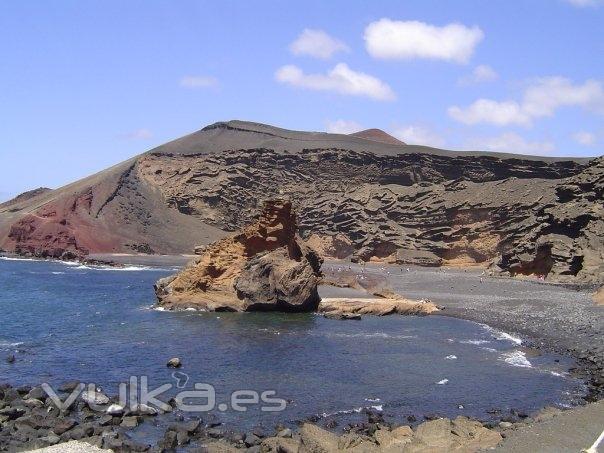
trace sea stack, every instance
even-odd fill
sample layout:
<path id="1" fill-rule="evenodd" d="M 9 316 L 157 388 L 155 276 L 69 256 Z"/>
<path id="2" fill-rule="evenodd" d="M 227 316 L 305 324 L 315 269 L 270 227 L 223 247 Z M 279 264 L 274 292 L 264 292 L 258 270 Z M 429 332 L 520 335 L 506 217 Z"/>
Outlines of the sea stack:
<path id="1" fill-rule="evenodd" d="M 200 250 L 201 255 L 178 274 L 159 280 L 155 286 L 159 306 L 169 309 L 184 309 L 191 308 L 210 311 L 269 311 L 304 312 L 317 310 L 320 300 L 317 289 L 322 261 L 315 251 L 307 246 L 297 234 L 297 220 L 291 202 L 286 200 L 270 200 L 266 202 L 257 221 L 243 228 L 240 232 L 222 239 Z"/>

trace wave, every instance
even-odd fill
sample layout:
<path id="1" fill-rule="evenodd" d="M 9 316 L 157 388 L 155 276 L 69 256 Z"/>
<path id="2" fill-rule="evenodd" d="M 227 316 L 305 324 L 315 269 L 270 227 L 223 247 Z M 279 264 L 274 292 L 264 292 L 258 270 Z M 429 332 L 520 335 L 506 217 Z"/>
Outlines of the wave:
<path id="1" fill-rule="evenodd" d="M 61 275 L 66 273 L 64 272 L 56 271 L 52 271 L 54 272 L 50 272 L 54 275 Z"/>
<path id="2" fill-rule="evenodd" d="M 461 340 L 460 343 L 465 344 L 479 345 L 491 343 L 490 342 L 489 340 Z"/>
<path id="3" fill-rule="evenodd" d="M 495 339 L 503 341 L 508 341 L 517 345 L 521 345 L 523 340 L 510 334 L 493 328 L 485 324 L 481 324 L 482 327 L 492 335 Z"/>
<path id="4" fill-rule="evenodd" d="M 500 359 L 509 364 L 513 366 L 527 368 L 532 368 L 532 364 L 530 362 L 526 357 L 526 355 L 523 351 L 514 350 L 501 354 Z"/>
<path id="5" fill-rule="evenodd" d="M 450 360 L 456 360 L 457 358 L 457 356 L 453 355 L 449 355 L 445 357 L 445 359 Z"/>
<path id="6" fill-rule="evenodd" d="M 324 335 L 328 337 L 343 338 L 363 338 L 372 339 L 376 338 L 383 339 L 406 339 L 419 338 L 415 335 L 391 335 L 386 333 L 380 332 L 373 333 L 354 333 L 350 334 L 342 333 L 328 333 Z"/>
<path id="7" fill-rule="evenodd" d="M 383 405 L 373 405 L 371 406 L 357 407 L 352 409 L 335 411 L 336 412 L 318 414 L 323 418 L 334 416 L 350 414 L 355 413 L 360 413 L 364 410 L 372 409 L 381 412 L 383 411 Z"/>
<path id="8" fill-rule="evenodd" d="M 436 382 L 437 385 L 444 385 L 448 383 L 449 381 L 449 380 L 445 378 L 446 379 L 439 380 L 441 381 Z"/>
<path id="9" fill-rule="evenodd" d="M 0 260 L 9 261 L 43 262 L 54 263 L 62 265 L 69 266 L 73 269 L 80 270 L 118 271 L 159 271 L 163 272 L 174 271 L 178 271 L 180 268 L 162 268 L 150 266 L 132 265 L 121 267 L 106 265 L 88 265 L 75 261 L 66 261 L 55 259 L 32 258 L 0 256 Z"/>
<path id="10" fill-rule="evenodd" d="M 11 348 L 19 346 L 25 344 L 22 342 L 8 342 L 0 341 L 0 348 Z"/>
<path id="11" fill-rule="evenodd" d="M 88 265 L 80 264 L 72 268 L 75 270 L 83 270 L 106 271 L 159 271 L 163 272 L 167 271 L 171 271 L 174 269 L 159 268 L 147 266 L 136 266 L 134 265 L 122 267 L 117 267 L 106 265 L 107 266 L 99 265 Z"/>

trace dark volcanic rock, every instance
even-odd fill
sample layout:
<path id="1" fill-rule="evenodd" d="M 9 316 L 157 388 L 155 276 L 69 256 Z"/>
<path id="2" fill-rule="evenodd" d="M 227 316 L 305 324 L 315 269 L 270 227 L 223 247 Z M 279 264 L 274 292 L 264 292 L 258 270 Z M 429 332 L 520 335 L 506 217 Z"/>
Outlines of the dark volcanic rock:
<path id="1" fill-rule="evenodd" d="M 259 124 L 234 121 L 215 124 L 65 188 L 43 193 L 27 200 L 16 201 L 10 206 L 0 205 L 0 248 L 12 252 L 47 257 L 82 256 L 92 252 L 126 252 L 191 253 L 194 245 L 207 244 L 251 222 L 262 200 L 280 197 L 295 199 L 301 236 L 329 256 L 341 258 L 349 255 L 358 260 L 382 260 L 394 263 L 428 265 L 493 265 L 493 271 L 517 275 L 537 275 L 558 281 L 603 282 L 604 243 L 602 201 L 603 160 L 549 158 L 503 154 L 450 152 L 426 147 L 384 143 L 351 136 L 295 132 Z M 377 137 L 375 131 L 365 138 Z"/>
<path id="2" fill-rule="evenodd" d="M 160 304 L 172 308 L 194 307 L 213 311 L 282 311 L 295 312 L 316 310 L 320 301 L 317 289 L 322 261 L 315 252 L 304 244 L 297 234 L 297 222 L 290 201 L 268 201 L 265 205 L 259 219 L 233 236 L 225 238 L 206 248 L 202 255 L 176 276 L 158 281 L 155 287 Z"/>

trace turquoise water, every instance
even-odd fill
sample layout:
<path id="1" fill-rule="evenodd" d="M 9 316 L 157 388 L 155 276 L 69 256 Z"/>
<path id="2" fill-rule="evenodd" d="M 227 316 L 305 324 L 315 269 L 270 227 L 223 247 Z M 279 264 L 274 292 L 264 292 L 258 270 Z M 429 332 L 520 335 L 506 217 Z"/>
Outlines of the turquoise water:
<path id="1" fill-rule="evenodd" d="M 162 312 L 151 309 L 154 299 L 152 285 L 158 278 L 172 273 L 174 269 L 131 268 L 115 270 L 48 262 L 0 259 L 0 357 L 15 354 L 15 364 L 0 360 L 0 380 L 14 384 L 62 383 L 69 380 L 97 383 L 107 394 L 118 394 L 118 383 L 127 382 L 130 376 L 147 376 L 151 386 L 167 383 L 174 386 L 168 397 L 180 390 L 175 385 L 191 390 L 195 382 L 214 385 L 217 403 L 227 404 L 226 410 L 215 409 L 212 416 L 230 425 L 241 428 L 261 423 L 271 427 L 278 422 L 288 423 L 314 415 L 343 424 L 358 417 L 362 408 L 374 408 L 393 421 L 403 421 L 411 413 L 419 418 L 428 413 L 452 416 L 459 414 L 490 418 L 488 410 L 514 408 L 529 412 L 550 404 L 572 405 L 582 394 L 583 384 L 564 373 L 573 363 L 568 359 L 552 355 L 531 356 L 515 339 L 475 323 L 446 317 L 365 317 L 360 321 L 334 321 L 312 314 Z M 273 391 L 288 402 L 283 412 L 264 412 L 254 406 L 244 413 L 231 410 L 229 397 L 234 390 Z M 177 376 L 166 365 L 166 360 L 177 355 L 184 363 Z"/>

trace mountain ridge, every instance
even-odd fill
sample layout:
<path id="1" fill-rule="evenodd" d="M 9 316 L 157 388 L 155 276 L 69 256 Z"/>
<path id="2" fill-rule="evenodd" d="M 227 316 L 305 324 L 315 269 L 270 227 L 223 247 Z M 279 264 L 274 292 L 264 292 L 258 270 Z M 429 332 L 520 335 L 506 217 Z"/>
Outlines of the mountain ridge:
<path id="1" fill-rule="evenodd" d="M 345 250 L 355 259 L 430 265 L 465 265 L 500 266 L 501 272 L 532 273 L 545 272 L 563 280 L 582 279 L 589 282 L 602 256 L 602 214 L 594 200 L 582 195 L 576 187 L 591 187 L 594 198 L 600 196 L 602 159 L 572 159 L 473 152 L 452 152 L 425 147 L 387 144 L 348 135 L 294 131 L 256 123 L 233 121 L 216 123 L 61 188 L 0 208 L 0 249 L 34 256 L 85 256 L 91 253 L 191 253 L 195 246 L 211 243 L 250 221 L 263 199 L 284 195 L 293 201 L 299 213 L 302 236 L 338 256 Z M 534 261 L 546 260 L 546 267 Z"/>

